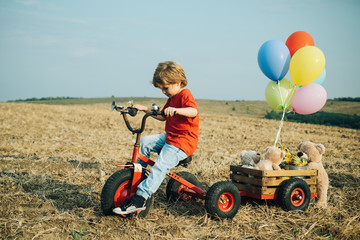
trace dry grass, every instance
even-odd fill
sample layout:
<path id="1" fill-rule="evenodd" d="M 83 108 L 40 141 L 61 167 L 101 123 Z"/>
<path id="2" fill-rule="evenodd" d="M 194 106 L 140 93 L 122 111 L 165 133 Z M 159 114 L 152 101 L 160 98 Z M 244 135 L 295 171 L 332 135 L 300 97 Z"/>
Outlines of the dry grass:
<path id="1" fill-rule="evenodd" d="M 108 104 L 82 105 L 45 105 L 13 103 L 0 103 L 0 231 L 3 239 L 215 239 L 357 239 L 360 234 L 360 134 L 359 130 L 285 122 L 281 137 L 282 143 L 294 150 L 299 142 L 308 140 L 326 145 L 327 150 L 324 156 L 324 163 L 330 179 L 329 206 L 326 210 L 314 208 L 314 199 L 306 212 L 285 212 L 272 201 L 249 201 L 242 206 L 233 220 L 215 220 L 208 217 L 202 201 L 167 203 L 164 191 L 165 185 L 156 193 L 154 205 L 145 219 L 125 219 L 118 217 L 104 217 L 100 209 L 99 202 L 101 189 L 107 178 L 117 170 L 113 163 L 128 161 L 131 157 L 134 137 L 125 127 L 119 115 L 114 112 L 110 112 Z M 253 149 L 262 153 L 266 146 L 272 145 L 279 125 L 278 121 L 215 114 L 208 111 L 202 111 L 200 123 L 200 141 L 192 163 L 186 171 L 193 173 L 200 181 L 210 184 L 224 180 L 229 180 L 229 166 L 240 162 L 239 155 L 240 151 Z M 149 119 L 145 135 L 163 132 L 163 123 Z M 140 116 L 132 120 L 135 125 L 140 122 Z M 175 171 L 185 170 L 180 167 Z"/>

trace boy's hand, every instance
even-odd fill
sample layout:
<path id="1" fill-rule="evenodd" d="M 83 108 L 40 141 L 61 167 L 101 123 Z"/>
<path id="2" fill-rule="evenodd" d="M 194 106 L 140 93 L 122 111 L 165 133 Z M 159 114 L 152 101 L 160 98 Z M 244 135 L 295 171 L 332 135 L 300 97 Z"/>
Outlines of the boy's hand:
<path id="1" fill-rule="evenodd" d="M 165 116 L 169 117 L 170 116 L 174 116 L 176 114 L 177 108 L 171 107 L 169 107 L 165 109 L 164 112 Z"/>
<path id="2" fill-rule="evenodd" d="M 164 110 L 165 117 L 166 116 L 170 116 L 179 115 L 187 117 L 191 117 L 192 118 L 197 116 L 198 112 L 198 110 L 192 107 L 179 108 L 169 107 Z"/>
<path id="3" fill-rule="evenodd" d="M 139 104 L 135 104 L 131 107 L 135 108 L 140 111 L 148 112 L 149 110 L 149 108 L 145 106 Z"/>

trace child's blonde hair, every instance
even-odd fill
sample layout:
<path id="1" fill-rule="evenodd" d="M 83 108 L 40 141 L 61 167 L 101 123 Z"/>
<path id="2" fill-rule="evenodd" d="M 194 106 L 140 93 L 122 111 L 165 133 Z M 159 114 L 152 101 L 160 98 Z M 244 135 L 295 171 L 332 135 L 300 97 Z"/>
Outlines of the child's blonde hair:
<path id="1" fill-rule="evenodd" d="M 185 87 L 187 85 L 187 81 L 186 77 L 185 72 L 181 65 L 173 61 L 165 61 L 167 62 L 163 62 L 159 63 L 155 71 L 152 82 L 155 87 L 161 87 L 165 85 L 172 84 L 180 83 L 181 87 Z"/>

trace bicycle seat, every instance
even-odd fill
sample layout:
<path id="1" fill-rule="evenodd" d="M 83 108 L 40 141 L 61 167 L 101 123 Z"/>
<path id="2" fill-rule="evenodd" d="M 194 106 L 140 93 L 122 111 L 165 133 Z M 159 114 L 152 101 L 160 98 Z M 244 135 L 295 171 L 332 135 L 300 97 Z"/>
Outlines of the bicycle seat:
<path id="1" fill-rule="evenodd" d="M 192 156 L 190 156 L 186 158 L 182 160 L 181 160 L 177 166 L 181 166 L 180 165 L 184 167 L 188 167 L 187 166 L 192 160 Z"/>

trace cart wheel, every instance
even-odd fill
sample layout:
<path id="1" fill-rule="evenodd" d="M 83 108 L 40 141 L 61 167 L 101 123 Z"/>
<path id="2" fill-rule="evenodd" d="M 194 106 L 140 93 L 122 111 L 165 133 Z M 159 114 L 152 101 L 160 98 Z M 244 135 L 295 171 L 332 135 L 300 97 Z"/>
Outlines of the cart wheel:
<path id="1" fill-rule="evenodd" d="M 102 190 L 101 195 L 101 209 L 105 215 L 116 215 L 112 211 L 114 208 L 119 207 L 123 204 L 125 200 L 130 198 L 134 195 L 130 192 L 133 170 L 129 168 L 125 169 L 122 169 L 116 172 L 109 177 L 106 182 Z M 151 205 L 153 201 L 152 196 L 146 203 L 146 209 L 139 213 L 138 217 L 143 218 L 148 214 Z M 142 181 L 147 177 L 144 171 L 141 180 Z M 122 215 L 120 216 L 127 217 L 126 215 Z"/>
<path id="2" fill-rule="evenodd" d="M 187 188 L 184 185 L 172 178 L 171 178 L 168 183 L 166 189 L 166 193 L 167 199 L 172 201 L 183 200 L 188 200 L 192 198 L 192 196 L 190 196 L 182 192 L 182 189 Z M 176 173 L 177 175 L 196 186 L 200 186 L 200 183 L 194 175 L 188 172 L 183 171 L 183 172 Z"/>
<path id="3" fill-rule="evenodd" d="M 280 187 L 278 195 L 278 199 L 281 206 L 285 211 L 294 210 L 305 210 L 307 209 L 310 202 L 311 194 L 310 189 L 308 185 L 304 180 L 297 178 L 292 178 L 289 180 L 285 181 L 281 187 Z"/>
<path id="4" fill-rule="evenodd" d="M 218 182 L 211 186 L 206 195 L 205 206 L 209 214 L 216 217 L 223 218 L 233 218 L 237 213 L 240 207 L 241 201 L 241 197 L 238 189 L 233 183 L 225 181 L 221 181 L 223 182 Z"/>

